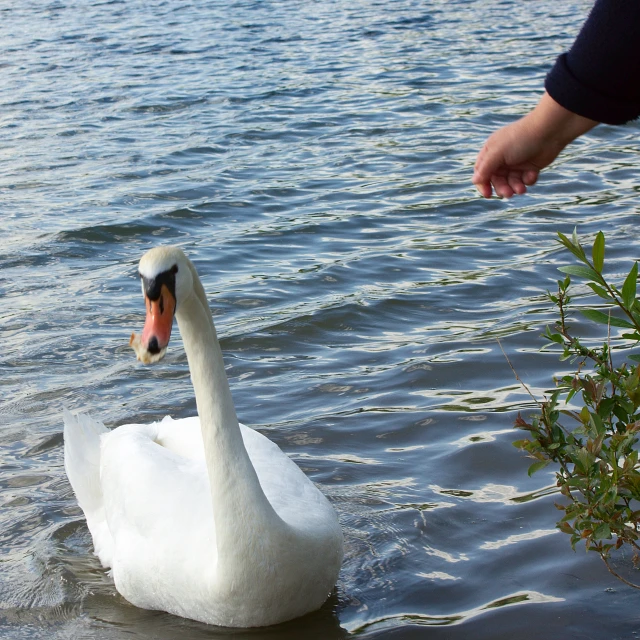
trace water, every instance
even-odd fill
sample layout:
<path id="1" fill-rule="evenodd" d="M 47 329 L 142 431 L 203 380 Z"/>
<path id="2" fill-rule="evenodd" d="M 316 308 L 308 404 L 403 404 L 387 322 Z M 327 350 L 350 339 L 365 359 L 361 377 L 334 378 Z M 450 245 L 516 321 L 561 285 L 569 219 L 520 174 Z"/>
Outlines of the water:
<path id="1" fill-rule="evenodd" d="M 637 593 L 613 579 L 598 558 L 571 552 L 567 537 L 557 533 L 553 471 L 527 476 L 528 461 L 511 446 L 514 415 L 533 407 L 501 354 L 497 338 L 534 393 L 542 394 L 561 365 L 554 354 L 539 354 L 541 328 L 553 317 L 543 296 L 568 258 L 554 241 L 555 232 L 607 233 L 609 273 L 623 274 L 638 255 L 637 123 L 621 128 L 601 126 L 567 150 L 530 195 L 510 202 L 480 200 L 469 183 L 475 155 L 488 133 L 534 105 L 550 62 L 571 43 L 590 2 L 299 2 L 27 1 L 0 4 L 0 93 L 2 224 L 0 235 L 2 349 L 0 423 L 0 636 L 10 638 L 206 638 L 443 638 L 634 637 L 640 628 Z M 336 591 L 320 612 L 282 626 L 250 631 L 219 630 L 164 614 L 136 609 L 121 598 L 91 552 L 90 536 L 63 471 L 61 407 L 87 410 L 110 426 L 196 412 L 184 354 L 177 335 L 163 364 L 148 368 L 137 365 L 127 343 L 131 330 L 140 330 L 144 312 L 134 265 L 145 250 L 158 243 L 180 244 L 195 261 L 210 297 L 240 418 L 275 440 L 327 494 L 341 516 L 347 555 Z"/>

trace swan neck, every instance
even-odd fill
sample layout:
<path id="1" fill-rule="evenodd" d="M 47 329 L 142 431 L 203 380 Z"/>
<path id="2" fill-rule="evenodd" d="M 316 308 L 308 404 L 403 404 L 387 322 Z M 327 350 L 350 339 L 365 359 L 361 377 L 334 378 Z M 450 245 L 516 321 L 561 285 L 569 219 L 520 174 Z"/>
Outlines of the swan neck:
<path id="1" fill-rule="evenodd" d="M 188 360 L 203 437 L 206 435 L 225 440 L 229 446 L 239 446 L 242 441 L 234 404 L 224 367 L 224 363 L 215 328 L 208 308 L 204 308 L 202 303 L 197 295 L 192 295 L 179 309 L 176 315 Z M 208 441 L 205 437 L 205 448 Z"/>
<path id="2" fill-rule="evenodd" d="M 198 280 L 193 294 L 179 306 L 176 316 L 187 356 L 199 415 L 212 497 L 219 565 L 226 563 L 232 568 L 238 555 L 243 556 L 255 543 L 254 538 L 263 527 L 277 528 L 280 520 L 265 496 L 244 444 L 224 366 L 224 361 L 209 308 L 201 285 Z"/>

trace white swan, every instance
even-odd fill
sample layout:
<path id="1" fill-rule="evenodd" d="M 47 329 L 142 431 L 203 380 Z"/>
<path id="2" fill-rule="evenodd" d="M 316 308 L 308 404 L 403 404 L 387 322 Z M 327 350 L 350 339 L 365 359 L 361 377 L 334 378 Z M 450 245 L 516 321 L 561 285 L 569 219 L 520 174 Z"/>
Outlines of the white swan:
<path id="1" fill-rule="evenodd" d="M 87 416 L 64 413 L 65 468 L 92 535 L 95 551 L 104 566 L 111 568 L 117 590 L 130 602 L 142 608 L 161 610 L 215 625 L 241 627 L 269 625 L 288 620 L 319 608 L 335 585 L 343 557 L 343 538 L 335 511 L 315 486 L 281 450 L 261 434 L 238 423 L 212 318 L 204 290 L 193 265 L 178 247 L 156 247 L 143 256 L 139 267 L 148 313 L 141 339 L 132 337 L 133 345 L 142 361 L 160 360 L 168 344 L 174 311 L 187 353 L 199 416 L 175 421 L 168 418 L 152 425 L 124 425 L 111 432 Z"/>

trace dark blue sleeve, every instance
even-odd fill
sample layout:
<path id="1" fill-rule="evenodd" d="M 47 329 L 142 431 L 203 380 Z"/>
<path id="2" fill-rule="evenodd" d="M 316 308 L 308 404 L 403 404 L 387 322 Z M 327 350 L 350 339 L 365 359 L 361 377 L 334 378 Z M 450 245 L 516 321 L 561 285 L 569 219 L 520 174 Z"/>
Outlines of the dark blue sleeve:
<path id="1" fill-rule="evenodd" d="M 587 20 L 570 50 L 560 56 L 546 78 L 545 89 L 554 100 L 567 109 L 584 117 L 610 124 L 622 124 L 640 116 L 640 0 L 597 0 Z"/>

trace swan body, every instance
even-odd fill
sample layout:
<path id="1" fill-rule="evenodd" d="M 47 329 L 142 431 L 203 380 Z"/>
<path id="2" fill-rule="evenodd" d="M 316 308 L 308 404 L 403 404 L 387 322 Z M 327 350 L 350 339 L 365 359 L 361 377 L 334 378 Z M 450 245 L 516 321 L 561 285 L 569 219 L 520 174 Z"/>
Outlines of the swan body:
<path id="1" fill-rule="evenodd" d="M 245 627 L 269 625 L 288 620 L 319 608 L 335 585 L 342 560 L 342 533 L 334 510 L 319 490 L 273 442 L 237 421 L 213 322 L 196 270 L 179 248 L 161 247 L 146 253 L 139 265 L 148 311 L 142 337 L 134 340 L 139 359 L 150 361 L 163 356 L 172 326 L 166 316 L 175 313 L 187 353 L 199 416 L 180 420 L 166 419 L 149 425 L 129 424 L 110 431 L 89 416 L 64 414 L 65 468 L 92 535 L 95 551 L 104 567 L 110 567 L 117 590 L 136 607 L 161 610 L 219 626 Z"/>

